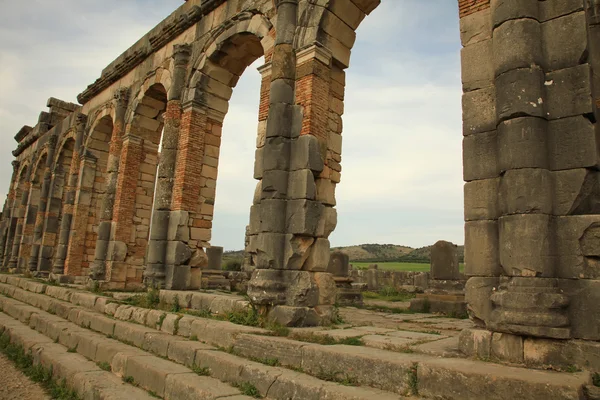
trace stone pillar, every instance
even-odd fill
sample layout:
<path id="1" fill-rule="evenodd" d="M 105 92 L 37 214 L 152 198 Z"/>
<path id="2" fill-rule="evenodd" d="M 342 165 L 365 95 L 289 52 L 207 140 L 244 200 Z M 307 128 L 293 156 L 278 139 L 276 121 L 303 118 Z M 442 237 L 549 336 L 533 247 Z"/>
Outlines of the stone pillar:
<path id="1" fill-rule="evenodd" d="M 52 175 L 51 171 L 57 144 L 57 135 L 53 134 L 49 139 L 49 148 L 45 168 L 39 201 L 38 211 L 36 216 L 29 262 L 29 270 L 33 272 L 38 270 L 38 262 L 41 249 L 41 241 L 43 234 L 44 225 L 46 218 L 48 203 L 48 199 L 50 191 L 52 179 Z"/>
<path id="2" fill-rule="evenodd" d="M 143 139 L 127 131 L 122 140 L 122 149 L 119 164 L 114 206 L 113 211 L 113 221 L 111 229 L 111 239 L 108 245 L 106 261 L 106 270 L 105 281 L 113 283 L 117 286 L 125 286 L 127 265 L 125 262 L 131 237 L 131 231 L 133 227 L 133 220 L 138 173 L 143 153 Z"/>
<path id="3" fill-rule="evenodd" d="M 15 232 L 12 243 L 12 247 L 10 259 L 7 267 L 11 270 L 17 270 L 19 266 L 19 255 L 25 220 L 26 208 L 28 203 L 30 190 L 31 186 L 31 182 L 29 181 L 34 163 L 32 161 L 27 169 L 26 176 L 27 181 L 18 183 L 23 186 L 22 192 L 20 198 L 15 199 L 17 206 L 13 208 L 15 213 L 16 221 L 16 225 Z M 35 161 L 35 154 L 33 158 Z"/>
<path id="4" fill-rule="evenodd" d="M 87 120 L 87 116 L 83 114 L 78 114 L 76 118 L 76 135 L 72 161 L 67 184 L 65 200 L 63 207 L 57 247 L 53 263 L 52 272 L 54 274 L 60 275 L 64 274 L 65 266 L 65 261 L 67 257 L 75 200 L 77 193 L 78 180 L 81 157 L 81 150 L 83 142 L 85 127 Z"/>
<path id="5" fill-rule="evenodd" d="M 212 246 L 206 249 L 206 253 L 208 261 L 208 269 L 215 270 L 221 270 L 222 268 L 223 247 L 216 246 Z"/>
<path id="6" fill-rule="evenodd" d="M 59 220 L 62 210 L 62 202 L 64 191 L 66 190 L 65 183 L 68 178 L 64 176 L 70 172 L 62 170 L 62 165 L 55 165 L 54 170 L 51 176 L 51 188 L 49 192 L 47 205 L 43 223 L 41 243 L 38 255 L 38 261 L 37 270 L 41 275 L 45 275 L 52 271 L 52 263 L 59 232 L 60 225 Z"/>
<path id="7" fill-rule="evenodd" d="M 529 363 L 551 363 L 547 346 L 554 346 L 552 352 L 561 353 L 558 347 L 569 345 L 561 339 L 599 337 L 589 334 L 591 325 L 597 330 L 598 313 L 583 319 L 581 309 L 592 309 L 589 294 L 596 283 L 597 264 L 592 260 L 599 251 L 585 245 L 586 233 L 591 233 L 600 219 L 598 204 L 600 195 L 596 189 L 598 154 L 597 124 L 591 116 L 596 112 L 593 100 L 592 71 L 590 45 L 583 0 L 577 0 L 562 8 L 551 2 L 520 0 L 511 2 L 491 1 L 491 8 L 462 16 L 463 114 L 464 123 L 465 235 L 466 291 L 469 313 L 478 326 L 487 330 L 466 330 L 460 338 L 461 349 L 470 354 L 487 354 L 497 359 Z"/>
<path id="8" fill-rule="evenodd" d="M 363 298 L 361 290 L 352 286 L 354 279 L 350 277 L 350 267 L 348 255 L 339 251 L 334 251 L 331 254 L 327 270 L 327 272 L 332 274 L 337 288 L 336 303 L 341 306 L 359 306 L 363 304 Z"/>
<path id="9" fill-rule="evenodd" d="M 70 230 L 70 236 L 68 242 L 67 255 L 65 262 L 64 274 L 71 276 L 81 276 L 85 275 L 84 268 L 89 267 L 83 264 L 84 258 L 85 243 L 94 182 L 95 180 L 97 164 L 97 158 L 92 154 L 84 150 L 81 159 L 78 180 Z"/>
<path id="10" fill-rule="evenodd" d="M 173 51 L 174 67 L 172 85 L 168 94 L 168 102 L 164 117 L 163 143 L 159 161 L 153 208 L 153 214 L 149 241 L 146 254 L 146 268 L 144 272 L 144 279 L 149 285 L 171 289 L 188 289 L 191 283 L 191 269 L 187 262 L 191 257 L 191 252 L 188 245 L 182 241 L 188 239 L 179 227 L 185 225 L 182 220 L 181 212 L 173 212 L 171 208 L 172 202 L 182 115 L 182 104 L 181 100 L 186 81 L 187 68 L 191 54 L 191 47 L 185 44 L 175 46 Z"/>
<path id="11" fill-rule="evenodd" d="M 96 243 L 94 261 L 90 270 L 90 278 L 97 280 L 104 280 L 106 277 L 106 262 L 108 254 L 109 244 L 112 239 L 113 212 L 119 169 L 119 162 L 121 154 L 122 144 L 122 138 L 125 127 L 125 117 L 129 100 L 129 88 L 120 88 L 114 93 L 115 115 L 115 119 L 113 125 L 113 131 L 111 136 L 107 166 L 107 174 L 106 191 L 101 204 L 101 208 L 99 218 L 98 234 Z"/>
<path id="12" fill-rule="evenodd" d="M 11 180 L 11 185 L 7 199 L 8 208 L 7 206 L 6 216 L 3 212 L 3 218 L 7 220 L 7 224 L 6 235 L 3 241 L 2 270 L 7 270 L 12 251 L 12 243 L 15 234 L 17 221 L 15 208 L 17 204 L 16 199 L 17 187 L 19 183 L 17 175 L 20 164 L 18 160 L 12 160 L 13 172 Z"/>
<path id="13" fill-rule="evenodd" d="M 331 322 L 335 300 L 335 283 L 331 274 L 325 273 L 329 260 L 329 241 L 319 238 L 320 222 L 324 208 L 323 204 L 315 199 L 315 173 L 322 172 L 323 164 L 317 138 L 310 135 L 300 136 L 302 124 L 302 106 L 295 105 L 296 53 L 293 44 L 297 21 L 297 0 L 282 0 L 277 3 L 277 30 L 271 68 L 270 101 L 266 130 L 265 146 L 256 153 L 255 177 L 262 179 L 259 204 L 252 205 L 250 216 L 251 249 L 257 254 L 257 269 L 253 272 L 248 289 L 250 299 L 263 315 L 282 324 L 291 326 L 314 325 Z"/>
<path id="14" fill-rule="evenodd" d="M 445 241 L 439 241 L 432 245 L 430 259 L 431 257 L 431 279 L 436 280 L 456 280 L 460 279 L 459 263 L 458 258 L 457 246 L 452 243 Z"/>

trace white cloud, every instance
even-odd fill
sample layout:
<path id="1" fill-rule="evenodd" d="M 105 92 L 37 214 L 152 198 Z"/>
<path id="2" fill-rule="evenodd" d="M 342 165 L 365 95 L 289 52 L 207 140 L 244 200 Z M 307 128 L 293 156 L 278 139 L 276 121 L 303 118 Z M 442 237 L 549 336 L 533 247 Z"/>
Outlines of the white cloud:
<path id="1" fill-rule="evenodd" d="M 459 53 L 460 46 L 456 3 L 445 0 L 384 1 L 360 26 L 347 77 L 343 141 L 342 180 L 337 189 L 339 224 L 331 239 L 333 245 L 382 242 L 421 246 L 442 239 L 463 243 L 462 196 L 460 78 Z M 25 124 L 34 125 L 47 100 L 51 96 L 74 102 L 75 96 L 98 77 L 105 66 L 181 4 L 181 0 L 117 1 L 38 0 L 26 2 L 0 2 L 0 118 L 5 145 L 0 148 L 4 168 L 0 169 L 0 196 L 4 197 L 9 184 L 14 134 Z M 259 61 L 247 70 L 234 91 L 223 132 L 212 243 L 231 249 L 243 248 L 244 232 L 256 182 L 252 177 L 256 136 L 260 76 L 256 70 Z"/>

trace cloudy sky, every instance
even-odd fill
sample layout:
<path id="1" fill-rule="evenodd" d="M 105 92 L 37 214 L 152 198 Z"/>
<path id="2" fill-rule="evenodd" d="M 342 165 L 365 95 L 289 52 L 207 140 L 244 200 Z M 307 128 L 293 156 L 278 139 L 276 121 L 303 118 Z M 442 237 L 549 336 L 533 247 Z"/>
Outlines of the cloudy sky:
<path id="1" fill-rule="evenodd" d="M 359 27 L 347 77 L 343 140 L 342 180 L 337 189 L 338 226 L 330 239 L 333 246 L 367 243 L 389 243 L 420 247 L 441 239 L 464 243 L 462 205 L 460 47 L 457 2 L 448 0 L 385 0 Z M 10 153 L 16 146 L 13 137 L 22 126 L 35 124 L 49 96 L 76 103 L 76 95 L 97 78 L 104 67 L 181 4 L 181 0 L 36 0 L 22 1 L 0 0 L 0 125 L 2 141 L 0 148 L 0 197 L 5 198 L 12 170 Z M 241 250 L 255 183 L 252 178 L 260 77 L 256 69 L 261 64 L 259 60 L 247 70 L 234 91 L 223 131 L 212 244 Z"/>

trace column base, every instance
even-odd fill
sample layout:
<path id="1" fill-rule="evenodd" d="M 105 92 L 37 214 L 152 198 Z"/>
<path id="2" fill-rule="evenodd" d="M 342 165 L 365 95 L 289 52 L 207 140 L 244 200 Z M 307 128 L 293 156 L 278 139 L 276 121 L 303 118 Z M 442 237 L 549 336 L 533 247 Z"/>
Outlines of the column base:
<path id="1" fill-rule="evenodd" d="M 221 270 L 201 270 L 201 280 L 200 289 L 206 289 L 231 291 L 231 282 L 224 275 L 225 272 Z"/>

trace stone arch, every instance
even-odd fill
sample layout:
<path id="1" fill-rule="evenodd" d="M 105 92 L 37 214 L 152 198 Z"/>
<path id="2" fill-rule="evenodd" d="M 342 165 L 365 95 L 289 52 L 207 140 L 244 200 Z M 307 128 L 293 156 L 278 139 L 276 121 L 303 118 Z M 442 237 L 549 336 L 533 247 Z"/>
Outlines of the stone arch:
<path id="1" fill-rule="evenodd" d="M 119 171 L 118 192 L 114 208 L 113 221 L 116 225 L 113 246 L 119 250 L 117 255 L 107 260 L 106 279 L 116 286 L 135 285 L 141 284 L 143 272 L 145 254 L 149 238 L 150 225 L 155 192 L 158 162 L 164 122 L 163 116 L 167 106 L 167 95 L 171 80 L 169 71 L 161 68 L 143 84 L 139 94 L 133 102 L 127 118 Z"/>
<path id="2" fill-rule="evenodd" d="M 28 191 L 30 180 L 30 160 L 26 160 L 19 168 L 14 184 L 13 191 L 14 196 L 12 200 L 11 211 L 11 222 L 6 242 L 4 258 L 4 265 L 10 268 L 16 268 L 18 261 L 18 254 L 22 233 L 22 226 L 24 219 L 25 208 L 23 202 L 23 195 Z"/>
<path id="3" fill-rule="evenodd" d="M 29 192 L 23 223 L 21 244 L 19 248 L 19 269 L 24 270 L 28 268 L 29 260 L 31 253 L 31 248 L 33 241 L 34 230 L 41 201 L 40 200 L 42 185 L 47 166 L 47 160 L 49 156 L 47 144 L 35 161 L 31 174 Z"/>
<path id="4" fill-rule="evenodd" d="M 37 270 L 47 272 L 51 270 L 55 255 L 61 228 L 63 216 L 63 206 L 66 202 L 68 181 L 73 167 L 73 162 L 75 154 L 75 141 L 73 131 L 69 131 L 63 138 L 57 149 L 56 155 L 53 165 L 50 189 L 48 198 L 41 242 L 41 248 L 39 254 Z"/>
<path id="5" fill-rule="evenodd" d="M 189 210 L 194 221 L 190 221 L 191 228 L 189 245 L 197 256 L 192 258 L 195 265 L 203 256 L 203 249 L 210 246 L 214 206 L 216 195 L 216 184 L 223 122 L 229 108 L 229 101 L 240 77 L 253 62 L 262 56 L 269 57 L 273 50 L 274 42 L 274 27 L 265 15 L 247 12 L 238 16 L 233 24 L 214 32 L 205 45 L 201 54 L 194 62 L 186 92 L 183 97 L 184 101 L 194 101 L 201 105 L 206 111 L 204 139 L 204 147 L 199 154 L 203 157 L 200 177 L 195 185 L 188 188 L 196 192 L 180 193 L 175 190 L 173 202 L 174 208 Z M 181 141 L 177 160 L 188 160 L 199 155 L 184 151 Z M 261 91 L 261 104 L 268 93 Z M 261 147 L 263 140 L 259 138 L 257 142 Z M 265 101 L 268 103 L 268 95 Z"/>

